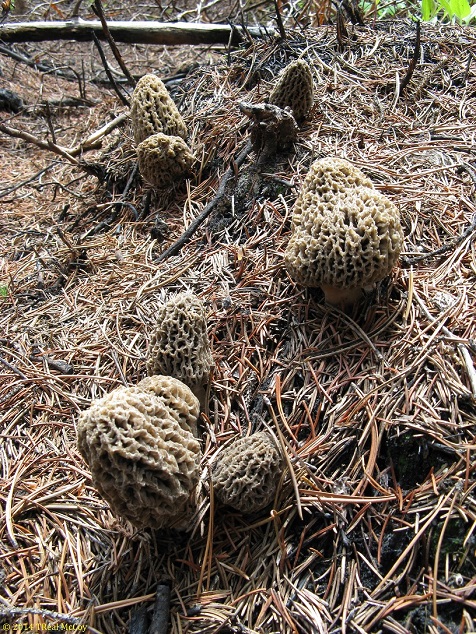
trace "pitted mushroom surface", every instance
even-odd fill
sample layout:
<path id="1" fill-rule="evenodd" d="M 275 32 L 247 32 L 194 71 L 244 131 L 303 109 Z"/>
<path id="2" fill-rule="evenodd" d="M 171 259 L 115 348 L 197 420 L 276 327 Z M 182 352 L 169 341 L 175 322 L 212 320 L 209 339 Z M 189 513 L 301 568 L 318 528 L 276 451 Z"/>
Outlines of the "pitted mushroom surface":
<path id="1" fill-rule="evenodd" d="M 223 450 L 212 470 L 212 481 L 215 494 L 220 501 L 244 513 L 252 513 L 263 509 L 273 501 L 282 471 L 282 460 L 280 452 L 271 436 L 266 432 L 257 432 L 247 437 L 240 438 L 229 445 Z"/>
<path id="2" fill-rule="evenodd" d="M 81 454 L 90 467 L 93 483 L 115 513 L 126 518 L 137 527 L 165 527 L 186 528 L 195 488 L 198 482 L 201 452 L 199 443 L 191 431 L 196 425 L 199 409 L 198 401 L 184 384 L 181 392 L 187 396 L 180 400 L 176 385 L 171 384 L 170 377 L 154 377 L 133 387 L 122 387 L 92 402 L 88 410 L 81 413 L 78 423 L 78 446 Z"/>
<path id="3" fill-rule="evenodd" d="M 158 133 L 184 138 L 188 137 L 186 125 L 178 109 L 162 81 L 155 74 L 145 74 L 137 83 L 131 96 L 130 103 L 130 111 L 134 140 L 138 144 L 148 137 Z"/>

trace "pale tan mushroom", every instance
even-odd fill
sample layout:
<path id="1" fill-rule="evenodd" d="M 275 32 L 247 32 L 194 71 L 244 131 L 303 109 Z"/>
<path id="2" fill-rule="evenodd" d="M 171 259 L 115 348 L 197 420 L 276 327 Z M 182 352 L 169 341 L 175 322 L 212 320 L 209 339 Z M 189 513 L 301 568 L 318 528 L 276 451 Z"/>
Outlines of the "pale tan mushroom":
<path id="1" fill-rule="evenodd" d="M 162 81 L 155 74 L 145 74 L 137 83 L 131 96 L 130 103 L 130 111 L 134 140 L 138 144 L 148 137 L 158 133 L 185 138 L 187 137 L 187 128 L 179 111 Z"/>
<path id="2" fill-rule="evenodd" d="M 303 60 L 299 59 L 292 62 L 287 66 L 283 70 L 279 76 L 277 82 L 270 95 L 268 102 L 282 108 L 290 108 L 296 121 L 300 122 L 304 120 L 312 107 L 314 91 L 312 73 L 308 63 Z"/>
<path id="3" fill-rule="evenodd" d="M 199 402 L 186 386 L 168 377 L 155 376 L 145 380 L 134 387 L 122 387 L 91 403 L 90 408 L 81 413 L 78 423 L 78 448 L 90 468 L 94 485 L 116 514 L 127 519 L 137 527 L 159 527 L 187 528 L 193 510 L 194 492 L 199 479 L 200 445 L 192 432 L 196 427 L 199 410 Z"/>

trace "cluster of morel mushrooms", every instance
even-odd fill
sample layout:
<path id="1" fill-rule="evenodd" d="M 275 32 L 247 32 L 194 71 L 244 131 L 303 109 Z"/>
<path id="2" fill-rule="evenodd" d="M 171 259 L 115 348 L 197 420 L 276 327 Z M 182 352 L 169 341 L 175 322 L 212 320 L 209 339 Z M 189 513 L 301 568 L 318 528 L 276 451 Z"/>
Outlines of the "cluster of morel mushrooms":
<path id="1" fill-rule="evenodd" d="M 92 403 L 80 416 L 78 423 L 78 446 L 91 471 L 94 485 L 115 512 L 138 527 L 191 528 L 190 518 L 196 508 L 201 456 L 198 428 L 200 408 L 204 408 L 213 362 L 207 331 L 206 309 L 200 299 L 191 293 L 180 293 L 162 305 L 158 313 L 156 330 L 152 333 L 147 362 L 147 377 L 134 386 L 119 388 Z M 376 190 L 368 177 L 344 159 L 330 157 L 313 162 L 304 181 L 292 213 L 292 234 L 285 252 L 284 262 L 289 275 L 300 285 L 321 288 L 328 303 L 343 307 L 354 304 L 364 289 L 387 276 L 398 259 L 403 241 L 403 234 L 398 210 L 390 200 Z M 131 119 L 142 177 L 156 188 L 166 187 L 189 174 L 195 158 L 186 142 L 187 130 L 183 119 L 161 80 L 149 73 L 138 82 L 131 99 Z M 267 432 L 257 432 L 229 443 L 220 453 L 211 470 L 213 491 L 219 501 L 244 513 L 260 511 L 273 502 L 282 473 L 283 457 L 273 436 Z M 313 104 L 313 84 L 311 70 L 304 60 L 296 60 L 283 70 L 267 102 L 290 113 L 297 122 L 303 121 Z"/>

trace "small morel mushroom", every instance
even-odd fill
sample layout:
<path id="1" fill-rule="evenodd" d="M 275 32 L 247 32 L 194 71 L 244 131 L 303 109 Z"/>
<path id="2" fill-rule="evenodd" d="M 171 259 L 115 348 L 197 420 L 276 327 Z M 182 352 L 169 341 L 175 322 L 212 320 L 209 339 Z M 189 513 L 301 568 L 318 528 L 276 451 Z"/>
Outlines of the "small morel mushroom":
<path id="1" fill-rule="evenodd" d="M 281 455 L 272 437 L 266 432 L 257 432 L 249 436 L 241 438 L 227 446 L 222 452 L 212 470 L 212 481 L 214 493 L 220 501 L 244 513 L 252 513 L 263 509 L 273 501 L 282 471 L 282 460 Z"/>
<path id="2" fill-rule="evenodd" d="M 137 83 L 130 99 L 130 110 L 134 139 L 137 144 L 152 135 L 158 133 L 187 138 L 187 129 L 185 123 L 175 104 L 162 81 L 156 75 L 146 74 Z"/>
<path id="3" fill-rule="evenodd" d="M 187 385 L 203 404 L 213 362 L 210 345 L 207 334 L 207 323 L 205 307 L 199 298 L 191 293 L 180 293 L 158 308 L 156 329 L 152 332 L 147 363 L 147 372 L 149 376 L 156 374 L 169 375 L 175 377 Z"/>
<path id="4" fill-rule="evenodd" d="M 398 259 L 403 241 L 403 235 L 399 212 L 395 205 L 381 193 L 367 187 L 355 187 L 338 193 L 328 200 L 318 197 L 309 199 L 305 207 L 300 201 L 298 222 L 293 224 L 293 233 L 285 252 L 285 265 L 292 278 L 302 285 L 321 288 L 329 304 L 348 306 L 356 302 L 364 287 L 369 287 L 389 274 Z"/>
<path id="5" fill-rule="evenodd" d="M 284 68 L 279 77 L 277 82 L 270 95 L 268 102 L 282 108 L 288 107 L 292 110 L 293 115 L 297 122 L 303 121 L 312 107 L 313 103 L 313 81 L 311 69 L 306 61 L 299 59 L 292 62 Z"/>
<path id="6" fill-rule="evenodd" d="M 193 494 L 199 479 L 200 445 L 190 430 L 194 428 L 199 414 L 199 402 L 184 384 L 181 389 L 185 399 L 180 400 L 176 384 L 172 385 L 169 377 L 157 376 L 146 380 L 133 387 L 122 387 L 91 403 L 89 409 L 81 413 L 78 423 L 78 449 L 90 468 L 94 485 L 108 502 L 115 513 L 126 518 L 137 527 L 163 527 L 186 528 L 192 509 Z"/>
<path id="7" fill-rule="evenodd" d="M 347 160 L 336 157 L 327 157 L 315 161 L 311 166 L 304 180 L 298 197 L 294 206 L 292 218 L 293 228 L 297 228 L 301 221 L 301 216 L 305 210 L 317 204 L 321 199 L 328 201 L 337 194 L 351 188 L 360 187 L 373 188 L 373 183 L 363 172 Z"/>
<path id="8" fill-rule="evenodd" d="M 143 178 L 153 186 L 157 188 L 166 188 L 178 181 L 182 180 L 191 174 L 191 168 L 194 162 L 195 158 L 187 144 L 182 138 L 175 136 L 168 136 L 162 133 L 157 133 L 143 140 L 137 147 L 139 170 Z"/>

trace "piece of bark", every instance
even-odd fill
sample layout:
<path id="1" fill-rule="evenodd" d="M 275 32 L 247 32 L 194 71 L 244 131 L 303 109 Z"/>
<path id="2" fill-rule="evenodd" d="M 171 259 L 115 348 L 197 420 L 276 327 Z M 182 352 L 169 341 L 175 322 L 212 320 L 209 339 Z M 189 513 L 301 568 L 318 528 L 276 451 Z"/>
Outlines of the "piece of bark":
<path id="1" fill-rule="evenodd" d="M 297 140 L 297 135 L 298 127 L 294 118 L 290 110 L 281 108 L 275 105 L 266 103 L 262 104 L 253 104 L 241 101 L 238 105 L 240 110 L 251 120 L 251 139 L 253 147 L 258 156 L 258 161 L 264 163 L 270 159 L 275 157 L 277 152 L 289 150 Z"/>

